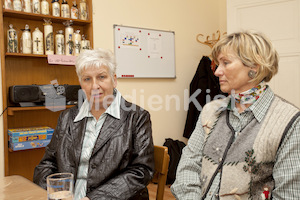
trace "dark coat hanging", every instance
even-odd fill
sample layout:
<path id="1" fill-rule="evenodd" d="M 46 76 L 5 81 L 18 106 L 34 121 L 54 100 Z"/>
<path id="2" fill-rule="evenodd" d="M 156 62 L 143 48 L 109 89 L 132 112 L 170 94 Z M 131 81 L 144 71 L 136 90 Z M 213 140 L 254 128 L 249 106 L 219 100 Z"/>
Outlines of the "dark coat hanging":
<path id="1" fill-rule="evenodd" d="M 209 57 L 205 56 L 203 56 L 199 64 L 196 72 L 190 84 L 190 96 L 192 96 L 197 89 L 201 89 L 201 93 L 196 97 L 197 100 L 201 106 L 200 111 L 191 100 L 189 104 L 189 106 L 187 114 L 186 122 L 183 135 L 184 137 L 189 138 L 194 130 L 200 113 L 203 107 L 207 102 L 206 98 L 209 98 L 209 101 L 212 101 L 217 94 L 227 95 L 221 92 L 218 77 L 215 76 L 211 66 L 212 63 Z M 209 89 L 209 91 L 206 90 Z"/>

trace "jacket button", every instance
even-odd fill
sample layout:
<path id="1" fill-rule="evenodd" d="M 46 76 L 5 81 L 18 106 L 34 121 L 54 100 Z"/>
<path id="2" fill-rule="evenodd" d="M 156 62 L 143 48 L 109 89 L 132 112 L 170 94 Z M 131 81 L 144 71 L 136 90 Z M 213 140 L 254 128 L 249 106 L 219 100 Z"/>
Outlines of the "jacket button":
<path id="1" fill-rule="evenodd" d="M 91 166 L 92 169 L 95 169 L 96 167 L 95 163 L 94 165 L 93 163 Z"/>

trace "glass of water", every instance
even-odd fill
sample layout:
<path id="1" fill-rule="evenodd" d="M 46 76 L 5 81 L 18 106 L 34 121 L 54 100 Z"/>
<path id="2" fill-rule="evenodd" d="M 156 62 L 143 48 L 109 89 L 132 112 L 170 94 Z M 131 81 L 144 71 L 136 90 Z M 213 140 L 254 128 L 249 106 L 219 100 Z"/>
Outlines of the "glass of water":
<path id="1" fill-rule="evenodd" d="M 50 175 L 47 178 L 47 188 L 48 200 L 73 200 L 73 174 L 71 173 L 58 173 Z"/>

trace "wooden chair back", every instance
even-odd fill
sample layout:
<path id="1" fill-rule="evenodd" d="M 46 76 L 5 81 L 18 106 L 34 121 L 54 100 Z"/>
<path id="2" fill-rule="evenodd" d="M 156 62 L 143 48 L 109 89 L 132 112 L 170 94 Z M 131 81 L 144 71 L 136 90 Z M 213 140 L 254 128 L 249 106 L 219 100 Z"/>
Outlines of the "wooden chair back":
<path id="1" fill-rule="evenodd" d="M 154 152 L 155 168 L 155 173 L 153 178 L 152 181 L 153 182 L 158 184 L 157 189 L 156 196 L 156 200 L 163 200 L 165 187 L 167 178 L 169 164 L 170 158 L 168 152 L 168 148 L 164 146 L 156 146 L 155 144 L 154 148 Z"/>

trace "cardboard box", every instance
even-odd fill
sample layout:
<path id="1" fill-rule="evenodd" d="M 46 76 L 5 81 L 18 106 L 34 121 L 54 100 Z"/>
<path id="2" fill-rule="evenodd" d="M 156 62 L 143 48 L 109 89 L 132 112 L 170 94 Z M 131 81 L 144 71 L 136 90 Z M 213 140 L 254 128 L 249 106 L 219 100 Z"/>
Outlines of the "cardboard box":
<path id="1" fill-rule="evenodd" d="M 11 150 L 16 151 L 30 149 L 40 148 L 45 147 L 50 143 L 51 139 L 46 139 L 48 140 L 38 140 L 22 142 L 14 143 L 9 142 L 9 146 Z"/>
<path id="2" fill-rule="evenodd" d="M 21 128 L 9 129 L 8 130 L 8 135 L 11 137 L 30 136 L 34 136 L 42 134 L 52 134 L 54 131 L 55 130 L 51 128 L 46 126 L 40 126 L 38 127 Z"/>

